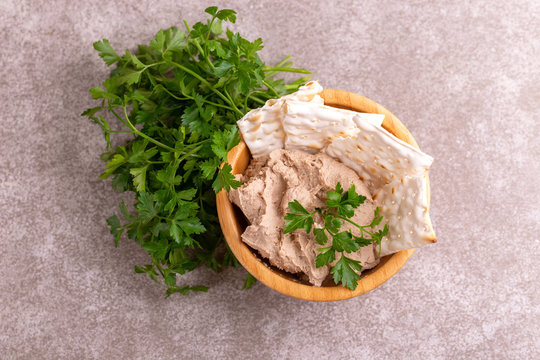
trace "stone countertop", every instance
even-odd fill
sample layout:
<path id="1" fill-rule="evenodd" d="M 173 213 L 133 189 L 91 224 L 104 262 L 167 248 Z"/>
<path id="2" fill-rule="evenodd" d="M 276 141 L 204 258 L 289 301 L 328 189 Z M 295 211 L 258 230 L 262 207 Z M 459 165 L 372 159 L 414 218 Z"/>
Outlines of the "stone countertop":
<path id="1" fill-rule="evenodd" d="M 249 291 L 240 290 L 245 273 L 242 269 L 228 269 L 217 275 L 203 268 L 184 277 L 186 282 L 210 285 L 210 292 L 164 299 L 164 287 L 133 271 L 133 265 L 147 263 L 146 253 L 135 243 L 124 239 L 116 250 L 104 219 L 116 211 L 121 196 L 113 192 L 109 182 L 96 179 L 104 167 L 98 156 L 106 146 L 99 128 L 78 115 L 93 103 L 87 90 L 105 79 L 109 71 L 92 48 L 92 42 L 107 37 L 116 49 L 133 48 L 137 43 L 148 42 L 158 29 L 203 19 L 203 9 L 213 2 L 158 0 L 138 5 L 131 1 L 3 0 L 0 4 L 0 110 L 0 357 L 4 359 L 149 359 L 208 359 L 431 358 L 540 358 L 540 262 L 540 160 L 540 5 L 539 1 L 474 2 L 392 1 L 220 1 L 220 6 L 238 10 L 238 20 L 234 28 L 250 39 L 264 38 L 263 60 L 271 64 L 290 54 L 296 65 L 310 69 L 323 86 L 361 93 L 381 103 L 399 117 L 413 133 L 424 151 L 436 158 L 431 171 L 432 216 L 439 243 L 417 251 L 397 275 L 372 292 L 350 300 L 332 303 L 312 303 L 288 298 L 259 284 Z"/>

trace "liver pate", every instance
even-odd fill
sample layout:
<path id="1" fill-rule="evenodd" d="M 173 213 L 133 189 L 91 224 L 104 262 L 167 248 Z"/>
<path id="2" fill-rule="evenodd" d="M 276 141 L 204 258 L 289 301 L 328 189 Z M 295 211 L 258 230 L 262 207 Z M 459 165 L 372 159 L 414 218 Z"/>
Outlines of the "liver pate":
<path id="1" fill-rule="evenodd" d="M 373 218 L 375 205 L 367 188 L 354 171 L 341 163 L 322 153 L 314 155 L 298 151 L 277 149 L 273 151 L 266 157 L 252 160 L 243 175 L 238 176 L 243 183 L 241 187 L 230 192 L 230 200 L 241 208 L 250 224 L 242 235 L 243 241 L 257 251 L 273 265 L 287 272 L 305 274 L 310 283 L 319 287 L 328 276 L 332 266 L 328 265 L 318 268 L 314 265 L 318 248 L 326 246 L 317 244 L 311 233 L 307 234 L 301 229 L 289 234 L 283 234 L 284 217 L 288 210 L 288 203 L 296 199 L 310 212 L 325 205 L 327 191 L 335 188 L 336 183 L 340 182 L 345 190 L 354 184 L 357 192 L 368 199 L 356 210 L 352 220 L 361 225 L 368 225 Z M 373 244 L 347 256 L 360 261 L 364 269 L 370 269 L 378 263 L 377 249 Z M 358 236 L 357 229 L 345 222 L 341 230 L 350 230 Z M 322 228 L 322 219 L 314 225 Z"/>

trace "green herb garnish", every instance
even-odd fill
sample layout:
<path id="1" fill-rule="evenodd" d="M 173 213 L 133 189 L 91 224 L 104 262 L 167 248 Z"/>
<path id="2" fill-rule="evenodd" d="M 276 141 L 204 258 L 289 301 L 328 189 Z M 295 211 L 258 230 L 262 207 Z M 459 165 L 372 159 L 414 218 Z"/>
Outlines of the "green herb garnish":
<path id="1" fill-rule="evenodd" d="M 374 212 L 374 217 L 370 225 L 362 226 L 351 220 L 354 215 L 354 210 L 364 203 L 367 198 L 356 193 L 354 183 L 345 193 L 338 181 L 335 189 L 327 192 L 326 206 L 309 212 L 296 199 L 288 204 L 290 210 L 285 217 L 285 226 L 284 233 L 290 233 L 298 229 L 302 229 L 307 233 L 312 232 L 318 244 L 325 245 L 331 237 L 332 241 L 330 246 L 317 249 L 321 253 L 316 256 L 316 267 L 326 266 L 336 260 L 336 252 L 342 255 L 330 271 L 336 284 L 340 283 L 351 290 L 355 290 L 360 276 L 357 272 L 362 271 L 362 266 L 359 261 L 346 257 L 344 253 L 351 253 L 357 251 L 362 247 L 375 243 L 380 249 L 382 238 L 388 234 L 388 224 L 382 230 L 374 231 L 384 218 L 378 214 L 380 210 L 377 206 Z M 340 231 L 344 221 L 353 225 L 359 230 L 359 237 L 350 231 Z M 316 213 L 324 222 L 324 226 L 320 228 L 314 227 Z"/>
<path id="2" fill-rule="evenodd" d="M 297 90 L 309 78 L 302 78 L 288 84 L 273 77 L 282 71 L 309 74 L 306 70 L 292 68 L 288 57 L 275 67 L 267 67 L 256 53 L 263 48 L 261 38 L 252 42 L 229 30 L 222 31 L 222 21 L 236 22 L 236 11 L 211 7 L 205 10 L 210 16 L 206 23 L 199 22 L 191 27 L 184 21 L 185 31 L 174 27 L 159 31 L 149 45 L 140 45 L 134 54 L 127 49 L 121 57 L 106 39 L 93 44 L 107 65 L 117 65 L 102 85 L 90 89 L 91 96 L 101 103 L 97 106 L 86 110 L 83 114 L 100 126 L 104 133 L 108 151 L 101 156 L 107 163 L 101 179 L 112 177 L 112 187 L 119 192 L 131 191 L 135 193 L 136 204 L 130 211 L 122 201 L 120 208 L 123 220 L 115 215 L 107 219 L 117 247 L 123 233 L 136 241 L 151 255 L 151 264 L 135 267 L 136 273 L 145 273 L 154 280 L 163 279 L 168 288 L 167 296 L 174 293 L 186 294 L 192 291 L 206 291 L 207 287 L 177 285 L 177 276 L 203 265 L 217 271 L 226 266 L 239 264 L 227 248 L 224 256 L 218 256 L 223 239 L 217 216 L 214 193 L 240 186 L 233 176 L 225 155 L 239 142 L 236 121 L 251 109 L 262 106 L 266 100 L 284 95 Z M 126 133 L 134 135 L 125 145 L 113 147 L 110 134 Z M 244 287 L 248 287 L 254 282 L 249 276 Z M 114 119 L 119 128 L 109 125 L 110 119 Z"/>
<path id="3" fill-rule="evenodd" d="M 247 290 L 251 288 L 257 281 L 257 280 L 254 276 L 249 273 L 248 274 L 246 278 L 242 287 L 243 290 Z"/>

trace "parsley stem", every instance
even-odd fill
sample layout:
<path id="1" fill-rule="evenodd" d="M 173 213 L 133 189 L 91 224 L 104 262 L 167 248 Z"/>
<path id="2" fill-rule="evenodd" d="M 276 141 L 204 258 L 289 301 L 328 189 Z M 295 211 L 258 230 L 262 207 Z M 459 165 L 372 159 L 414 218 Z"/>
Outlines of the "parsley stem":
<path id="1" fill-rule="evenodd" d="M 276 65 L 276 67 L 278 67 L 282 66 L 290 60 L 291 56 L 289 55 L 285 57 L 281 62 Z M 292 63 L 291 64 L 292 66 Z"/>
<path id="2" fill-rule="evenodd" d="M 151 67 L 157 66 L 158 65 L 165 64 L 165 62 L 164 61 L 160 61 L 158 62 L 146 65 L 144 67 L 142 70 L 143 71 Z"/>
<path id="3" fill-rule="evenodd" d="M 238 112 L 243 117 L 244 115 L 236 106 L 232 98 L 229 94 L 226 88 L 224 87 L 223 89 L 226 95 L 230 101 L 230 104 L 233 106 L 234 110 Z"/>
<path id="4" fill-rule="evenodd" d="M 265 103 L 265 101 L 261 99 L 256 97 L 253 95 L 249 95 L 248 97 L 254 101 L 260 104 L 264 105 Z"/>
<path id="5" fill-rule="evenodd" d="M 120 117 L 112 107 L 109 107 L 109 111 L 127 127 L 130 127 L 122 117 Z"/>
<path id="6" fill-rule="evenodd" d="M 186 97 L 182 98 L 175 95 L 166 88 L 165 87 L 161 87 L 165 92 L 175 99 L 178 100 L 182 101 L 187 100 L 194 100 L 194 97 L 188 96 L 190 95 L 182 94 Z M 226 105 L 221 104 L 209 101 L 210 100 L 203 99 L 204 102 L 211 105 L 218 107 L 224 108 L 230 110 L 234 110 L 233 108 Z"/>
<path id="7" fill-rule="evenodd" d="M 132 131 L 121 131 L 107 130 L 108 133 L 135 133 Z"/>
<path id="8" fill-rule="evenodd" d="M 252 93 L 250 92 L 244 99 L 244 111 L 246 114 L 249 110 L 248 105 L 247 103 L 249 98 Z"/>
<path id="9" fill-rule="evenodd" d="M 307 70 L 303 69 L 286 67 L 271 67 L 265 66 L 263 69 L 263 71 L 272 72 L 291 72 L 305 74 L 311 74 L 311 72 Z"/>
<path id="10" fill-rule="evenodd" d="M 370 226 L 361 226 L 345 217 L 342 216 L 338 214 L 334 214 L 334 216 L 341 219 L 346 221 L 359 228 L 362 232 L 366 232 L 368 235 L 373 236 L 375 235 L 364 228 L 368 227 Z"/>
<path id="11" fill-rule="evenodd" d="M 136 128 L 131 122 L 128 117 L 126 105 L 122 105 L 124 113 L 125 119 L 127 122 L 128 127 L 129 127 L 138 135 L 159 146 L 164 148 L 173 152 L 176 151 L 175 149 L 158 141 L 151 137 L 143 133 L 137 129 Z"/>
<path id="12" fill-rule="evenodd" d="M 202 48 L 199 43 L 197 39 L 192 38 L 192 40 L 199 51 L 202 56 L 203 54 L 203 56 L 205 60 L 214 72 L 216 70 L 214 66 L 207 55 Z M 186 20 L 184 20 L 184 24 L 188 32 L 188 36 L 192 35 L 191 34 L 191 30 Z"/>
<path id="13" fill-rule="evenodd" d="M 183 101 L 193 99 L 193 98 L 188 96 L 184 94 L 182 95 L 187 96 L 183 98 L 175 95 L 166 88 L 166 87 L 163 86 L 159 88 L 163 89 L 167 94 L 168 94 L 172 97 L 177 100 Z"/>
<path id="14" fill-rule="evenodd" d="M 192 143 L 185 146 L 187 147 L 196 146 L 213 140 L 210 139 L 206 139 L 195 143 Z"/>
<path id="15" fill-rule="evenodd" d="M 262 83 L 277 97 L 279 97 L 279 95 L 275 89 L 267 82 L 264 80 L 262 80 Z"/>
<path id="16" fill-rule="evenodd" d="M 164 278 L 164 272 L 162 267 L 160 266 L 159 261 L 153 259 L 153 262 L 160 273 Z"/>
<path id="17" fill-rule="evenodd" d="M 217 71 L 216 70 L 213 64 L 210 60 L 207 54 L 205 54 L 202 48 L 196 39 L 193 39 L 196 46 L 200 52 L 203 56 L 207 64 L 209 65 L 213 72 Z"/>
<path id="18" fill-rule="evenodd" d="M 188 152 L 183 155 L 183 156 L 179 158 L 179 161 L 182 161 L 191 155 L 198 151 L 199 151 L 202 146 L 203 145 L 200 145 L 192 149 Z"/>
<path id="19" fill-rule="evenodd" d="M 285 90 L 290 91 L 296 91 L 294 90 L 298 89 L 298 85 L 296 84 L 292 85 L 285 85 Z"/>
<path id="20" fill-rule="evenodd" d="M 213 102 L 209 101 L 205 99 L 203 101 L 208 104 L 218 107 L 220 107 L 225 109 L 234 111 L 235 109 L 229 106 Z"/>
<path id="21" fill-rule="evenodd" d="M 287 62 L 290 60 L 290 56 L 287 56 L 280 62 L 276 65 L 273 67 L 280 67 L 285 66 L 283 67 L 288 67 L 292 66 L 293 63 L 291 62 Z M 278 71 L 267 71 L 267 77 L 272 77 L 280 72 Z"/>
<path id="22" fill-rule="evenodd" d="M 206 49 L 206 44 L 208 41 L 212 32 L 212 28 L 214 21 L 216 17 L 214 14 L 209 22 L 208 29 L 209 29 L 206 35 L 205 43 L 205 47 Z"/>
<path id="23" fill-rule="evenodd" d="M 250 99 L 258 103 L 259 104 L 263 105 L 267 102 L 253 95 L 256 93 L 261 93 L 265 94 L 261 91 L 255 90 L 251 92 L 244 98 L 244 109 L 246 113 L 250 110 L 252 110 L 248 107 L 247 103 L 249 99 Z"/>
<path id="24" fill-rule="evenodd" d="M 244 114 L 237 108 L 232 100 L 233 99 L 228 99 L 225 95 L 216 89 L 205 79 L 195 72 L 188 68 L 182 65 L 172 61 L 170 63 L 173 65 L 186 72 L 198 79 L 200 81 L 207 86 L 215 93 L 225 101 L 229 103 L 232 107 L 234 111 L 236 111 L 239 115 L 243 116 Z"/>

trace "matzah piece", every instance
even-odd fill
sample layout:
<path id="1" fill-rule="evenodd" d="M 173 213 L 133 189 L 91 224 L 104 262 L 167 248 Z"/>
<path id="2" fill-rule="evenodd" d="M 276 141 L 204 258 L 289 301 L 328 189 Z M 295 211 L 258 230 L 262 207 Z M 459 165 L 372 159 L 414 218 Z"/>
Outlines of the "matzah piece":
<path id="1" fill-rule="evenodd" d="M 360 130 L 356 137 L 337 137 L 323 150 L 330 156 L 337 159 L 357 172 L 361 178 L 366 184 L 371 193 L 392 182 L 406 176 L 424 175 L 433 162 L 433 158 L 405 142 L 399 139 L 383 128 L 367 122 L 360 122 L 356 125 Z"/>
<path id="2" fill-rule="evenodd" d="M 299 101 L 304 102 L 308 102 L 320 104 L 324 104 L 324 99 L 319 95 L 323 92 L 323 88 L 318 81 L 310 81 L 304 85 L 299 87 L 298 91 L 282 97 L 281 99 L 287 99 Z"/>
<path id="3" fill-rule="evenodd" d="M 268 100 L 264 107 L 253 110 L 249 112 L 240 120 L 237 123 L 243 139 L 250 150 L 253 157 L 256 158 L 267 155 L 273 150 L 283 148 L 285 135 L 281 121 L 282 114 L 281 113 L 282 102 L 275 102 L 270 104 Z"/>
<path id="4" fill-rule="evenodd" d="M 285 134 L 282 124 L 283 114 L 282 109 L 283 105 L 287 99 L 298 101 L 312 102 L 322 104 L 323 100 L 318 94 L 322 92 L 323 88 L 318 82 L 312 81 L 303 86 L 296 92 L 283 97 L 279 99 L 274 99 L 268 100 L 262 108 L 254 109 L 249 112 L 241 119 L 237 123 L 243 139 L 250 150 L 253 157 L 256 158 L 267 155 L 272 151 L 276 149 L 280 149 L 284 147 Z"/>
<path id="5" fill-rule="evenodd" d="M 426 189 L 426 176 L 405 176 L 386 185 L 381 188 L 372 195 L 375 202 L 380 208 L 380 213 L 383 217 L 383 223 L 387 223 L 389 227 L 388 236 L 383 238 L 381 244 L 381 256 L 389 255 L 401 250 L 419 247 L 435 242 L 436 240 L 429 216 Z"/>
<path id="6" fill-rule="evenodd" d="M 384 115 L 378 114 L 367 114 L 346 110 L 309 102 L 301 102 L 287 99 L 284 104 L 282 109 L 284 115 L 282 123 L 285 134 L 284 148 L 290 150 L 298 150 L 310 153 L 316 153 L 326 146 L 336 137 L 354 137 L 359 131 L 357 124 L 364 122 L 368 122 L 376 126 L 380 126 L 384 118 Z"/>

